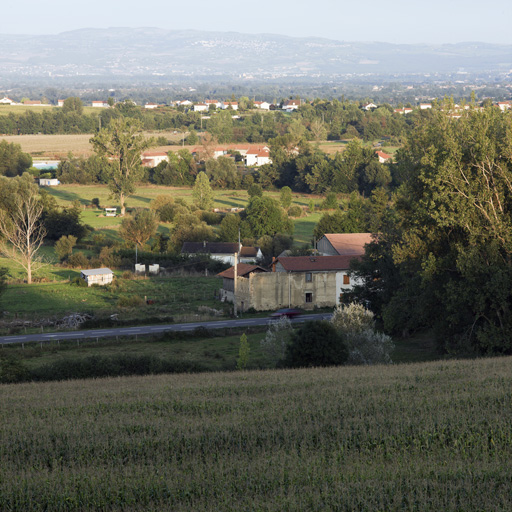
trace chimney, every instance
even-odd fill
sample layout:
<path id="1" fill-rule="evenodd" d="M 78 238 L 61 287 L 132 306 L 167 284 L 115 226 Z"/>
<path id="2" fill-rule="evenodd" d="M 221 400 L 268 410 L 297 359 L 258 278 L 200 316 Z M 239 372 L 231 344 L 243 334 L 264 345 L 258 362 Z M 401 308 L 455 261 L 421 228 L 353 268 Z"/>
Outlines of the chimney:
<path id="1" fill-rule="evenodd" d="M 276 272 L 276 259 L 273 255 L 272 258 L 272 272 Z"/>

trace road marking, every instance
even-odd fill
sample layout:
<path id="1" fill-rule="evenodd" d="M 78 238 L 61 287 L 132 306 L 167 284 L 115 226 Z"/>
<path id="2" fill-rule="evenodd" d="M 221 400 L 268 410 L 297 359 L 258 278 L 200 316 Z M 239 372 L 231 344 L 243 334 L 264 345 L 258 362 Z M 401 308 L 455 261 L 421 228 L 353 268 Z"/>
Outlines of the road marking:
<path id="1" fill-rule="evenodd" d="M 2 340 L 3 342 L 16 340 L 25 339 L 27 338 L 24 337 L 15 337 L 11 338 L 5 338 Z"/>

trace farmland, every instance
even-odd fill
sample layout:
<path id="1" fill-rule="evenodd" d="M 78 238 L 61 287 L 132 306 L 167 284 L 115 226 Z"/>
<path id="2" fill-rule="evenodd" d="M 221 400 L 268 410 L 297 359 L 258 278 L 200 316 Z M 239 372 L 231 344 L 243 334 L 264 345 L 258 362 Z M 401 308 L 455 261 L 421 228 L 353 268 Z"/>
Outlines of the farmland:
<path id="1" fill-rule="evenodd" d="M 1 139 L 5 140 L 9 143 L 19 144 L 24 152 L 28 153 L 35 159 L 61 159 L 66 157 L 70 151 L 76 156 L 89 156 L 93 154 L 93 150 L 90 141 L 92 134 L 64 134 L 54 135 L 36 134 L 34 135 L 20 135 L 2 136 Z M 161 132 L 145 132 L 147 137 L 165 137 L 170 141 L 178 143 L 181 135 L 172 132 L 159 131 Z M 181 149 L 181 146 L 160 146 L 153 149 L 156 151 L 165 151 Z M 0 111 L 4 110 L 0 107 Z"/>
<path id="2" fill-rule="evenodd" d="M 512 476 L 512 360 L 508 358 L 361 368 L 346 367 L 305 370 L 151 376 L 54 383 L 9 385 L 0 386 L 0 410 L 10 412 L 0 416 L 2 475 L 0 482 L 0 509 L 5 510 L 254 510 L 429 510 L 436 511 L 511 510 L 510 480 Z"/>

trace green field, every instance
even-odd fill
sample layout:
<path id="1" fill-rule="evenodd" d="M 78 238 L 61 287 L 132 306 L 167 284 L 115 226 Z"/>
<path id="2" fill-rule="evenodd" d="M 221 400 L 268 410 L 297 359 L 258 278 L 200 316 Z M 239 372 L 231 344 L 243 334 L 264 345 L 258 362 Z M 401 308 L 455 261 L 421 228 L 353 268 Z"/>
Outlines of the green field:
<path id="1" fill-rule="evenodd" d="M 170 375 L 0 386 L 0 458 L 2 465 L 0 480 L 0 510 L 63 511 L 96 510 L 123 511 L 159 510 L 186 511 L 310 511 L 314 510 L 365 511 L 501 511 L 512 510 L 512 358 L 441 362 L 381 367 L 344 367 L 308 370 Z"/>
<path id="2" fill-rule="evenodd" d="M 97 210 L 85 209 L 85 206 L 90 204 L 93 198 L 99 198 L 102 208 L 119 206 L 116 202 L 109 198 L 110 193 L 106 185 L 60 185 L 59 187 L 47 188 L 48 192 L 54 197 L 60 206 L 70 206 L 72 202 L 78 200 L 84 207 L 82 215 L 83 221 L 96 229 L 116 230 L 121 222 L 122 218 L 104 217 L 104 210 Z M 147 185 L 138 187 L 136 193 L 127 199 L 126 204 L 128 208 L 135 207 L 148 208 L 152 200 L 161 195 L 169 195 L 176 199 L 181 198 L 192 204 L 192 188 L 182 188 Z M 248 201 L 248 196 L 246 190 L 214 190 L 214 207 L 227 212 L 232 208 L 242 208 L 246 206 Z M 301 218 L 293 219 L 295 227 L 294 236 L 295 245 L 309 244 L 313 237 L 313 230 L 322 214 L 318 212 Z M 304 194 L 294 194 L 292 204 L 307 207 L 312 196 L 317 204 L 321 202 L 321 198 Z M 279 192 L 267 192 L 267 194 L 279 201 Z M 170 224 L 162 224 L 161 229 L 169 230 Z"/>
<path id="3" fill-rule="evenodd" d="M 80 313 L 100 313 L 104 316 L 115 313 L 119 314 L 120 320 L 133 319 L 142 319 L 149 316 L 173 316 L 176 320 L 185 319 L 198 313 L 198 307 L 203 306 L 222 308 L 221 303 L 214 299 L 214 292 L 222 286 L 220 278 L 199 276 L 190 277 L 144 278 L 129 280 L 118 277 L 114 286 L 82 288 L 71 284 L 66 280 L 79 276 L 78 271 L 61 268 L 54 271 L 54 278 L 60 278 L 62 282 L 26 284 L 10 284 L 0 298 L 0 308 L 4 313 L 4 319 L 12 319 L 16 317 L 31 319 L 59 317 L 73 312 Z M 135 297 L 152 299 L 155 304 L 148 306 L 140 306 L 134 309 L 118 306 L 120 299 Z"/>

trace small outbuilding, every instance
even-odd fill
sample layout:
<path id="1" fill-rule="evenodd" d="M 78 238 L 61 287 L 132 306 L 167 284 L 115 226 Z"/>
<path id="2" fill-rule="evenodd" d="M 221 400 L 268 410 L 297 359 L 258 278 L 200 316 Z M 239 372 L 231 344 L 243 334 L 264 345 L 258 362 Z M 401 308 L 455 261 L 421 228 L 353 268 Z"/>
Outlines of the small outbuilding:
<path id="1" fill-rule="evenodd" d="M 109 207 L 105 208 L 105 216 L 108 217 L 116 217 L 117 213 L 117 208 L 114 208 Z"/>
<path id="2" fill-rule="evenodd" d="M 108 268 L 100 268 L 98 269 L 92 269 L 82 270 L 80 276 L 86 282 L 89 287 L 94 284 L 101 285 L 105 285 L 111 283 L 113 279 L 113 271 Z"/>
<path id="3" fill-rule="evenodd" d="M 56 186 L 60 185 L 60 181 L 58 179 L 52 178 L 40 178 L 39 180 L 39 184 L 41 187 L 46 186 Z"/>

